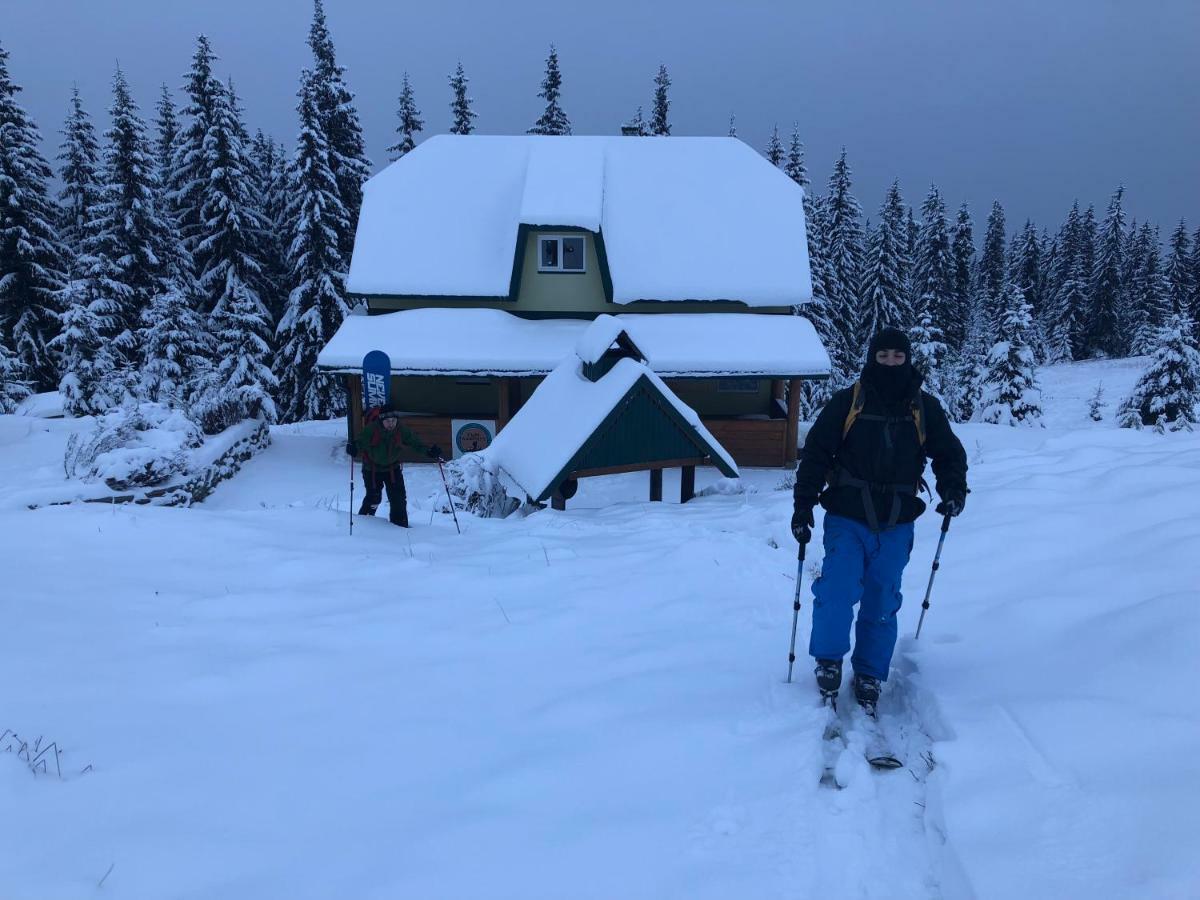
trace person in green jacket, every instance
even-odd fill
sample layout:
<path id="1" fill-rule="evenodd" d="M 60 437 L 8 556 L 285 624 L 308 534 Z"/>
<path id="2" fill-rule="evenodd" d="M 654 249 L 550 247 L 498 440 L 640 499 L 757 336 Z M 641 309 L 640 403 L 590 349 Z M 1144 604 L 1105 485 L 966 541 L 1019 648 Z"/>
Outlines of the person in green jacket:
<path id="1" fill-rule="evenodd" d="M 364 425 L 355 442 L 362 466 L 366 495 L 359 510 L 360 515 L 374 515 L 382 499 L 383 492 L 386 487 L 390 507 L 389 519 L 393 525 L 408 527 L 405 486 L 401 456 L 405 447 L 434 459 L 440 458 L 440 450 L 436 445 L 428 447 L 400 423 L 400 414 L 391 406 L 369 411 Z"/>

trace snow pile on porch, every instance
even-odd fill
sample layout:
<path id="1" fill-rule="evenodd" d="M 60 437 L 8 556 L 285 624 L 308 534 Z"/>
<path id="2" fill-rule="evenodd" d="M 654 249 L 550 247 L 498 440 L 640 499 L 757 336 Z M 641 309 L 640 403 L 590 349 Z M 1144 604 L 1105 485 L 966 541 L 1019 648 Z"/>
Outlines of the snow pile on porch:
<path id="1" fill-rule="evenodd" d="M 607 333 L 596 332 L 580 343 L 594 323 L 573 319 L 528 320 L 501 310 L 476 308 L 454 309 L 427 308 L 395 312 L 381 316 L 348 316 L 318 357 L 318 366 L 326 371 L 360 373 L 363 357 L 372 350 L 381 349 L 390 356 L 393 373 L 400 375 L 485 375 L 527 377 L 548 374 L 568 355 L 589 358 Z M 698 313 L 690 314 L 622 314 L 600 317 L 613 335 L 622 328 L 646 356 L 650 366 L 660 377 L 825 377 L 830 371 L 830 359 L 811 321 L 798 316 L 745 313 Z"/>
<path id="2" fill-rule="evenodd" d="M 637 381 L 647 377 L 677 411 L 713 449 L 733 472 L 739 472 L 736 463 L 702 423 L 697 413 L 684 403 L 644 364 L 628 358 L 618 360 L 612 369 L 595 383 L 583 377 L 581 359 L 572 353 L 542 383 L 527 402 L 481 455 L 485 457 L 488 468 L 507 476 L 527 497 L 539 498 Z"/>
<path id="3" fill-rule="evenodd" d="M 582 228 L 602 235 L 614 302 L 709 300 L 737 300 L 752 306 L 786 306 L 807 302 L 812 296 L 803 205 L 803 190 L 746 144 L 734 138 L 692 137 L 517 136 L 439 135 L 429 139 L 366 183 L 348 283 L 350 293 L 458 297 L 508 297 L 513 286 L 514 258 L 521 226 Z"/>

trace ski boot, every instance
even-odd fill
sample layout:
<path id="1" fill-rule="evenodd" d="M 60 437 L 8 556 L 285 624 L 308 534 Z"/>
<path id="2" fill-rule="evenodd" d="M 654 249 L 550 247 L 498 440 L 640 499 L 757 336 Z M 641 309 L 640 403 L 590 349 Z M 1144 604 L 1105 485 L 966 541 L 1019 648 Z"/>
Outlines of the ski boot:
<path id="1" fill-rule="evenodd" d="M 836 708 L 836 701 L 842 680 L 842 660 L 818 659 L 814 672 L 823 703 Z"/>
<path id="2" fill-rule="evenodd" d="M 853 687 L 856 700 L 869 717 L 876 718 L 876 708 L 881 691 L 881 683 L 879 679 L 872 676 L 855 673 L 853 680 Z"/>

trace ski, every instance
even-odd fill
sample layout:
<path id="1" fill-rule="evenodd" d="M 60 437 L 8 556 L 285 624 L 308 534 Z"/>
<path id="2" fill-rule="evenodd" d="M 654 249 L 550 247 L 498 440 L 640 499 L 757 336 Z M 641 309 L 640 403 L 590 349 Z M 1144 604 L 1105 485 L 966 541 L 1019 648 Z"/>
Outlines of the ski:
<path id="1" fill-rule="evenodd" d="M 823 786 L 839 789 L 843 787 L 836 779 L 836 766 L 842 752 L 847 746 L 841 723 L 837 713 L 836 695 L 823 694 L 821 703 L 827 714 L 822 736 L 823 768 L 819 783 Z"/>

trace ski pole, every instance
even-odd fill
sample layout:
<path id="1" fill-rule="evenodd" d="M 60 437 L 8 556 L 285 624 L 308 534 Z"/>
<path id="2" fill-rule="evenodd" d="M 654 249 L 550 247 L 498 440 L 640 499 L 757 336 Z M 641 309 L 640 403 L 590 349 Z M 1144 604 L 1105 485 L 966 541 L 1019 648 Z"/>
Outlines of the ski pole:
<path id="1" fill-rule="evenodd" d="M 795 594 L 793 608 L 793 620 L 789 653 L 789 663 L 787 679 L 787 683 L 791 684 L 793 666 L 795 659 L 795 645 L 799 612 L 801 608 L 801 588 L 803 568 L 807 541 L 799 544 Z"/>
<path id="2" fill-rule="evenodd" d="M 926 612 L 930 606 L 929 600 L 935 576 L 938 570 L 941 552 L 952 517 L 948 513 L 944 518 L 941 529 L 941 533 L 932 566 L 930 578 L 928 583 L 916 632 L 915 639 L 919 639 L 921 629 Z"/>
<path id="3" fill-rule="evenodd" d="M 349 531 L 351 537 L 353 533 L 354 499 L 354 474 L 355 458 L 351 454 L 350 461 L 350 495 L 349 524 Z"/>
<path id="4" fill-rule="evenodd" d="M 448 483 L 445 476 L 443 466 L 443 461 L 439 456 L 437 461 L 447 496 L 448 502 L 455 522 L 457 534 L 461 534 L 461 530 L 457 518 L 454 504 L 448 487 Z"/>

